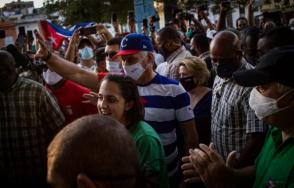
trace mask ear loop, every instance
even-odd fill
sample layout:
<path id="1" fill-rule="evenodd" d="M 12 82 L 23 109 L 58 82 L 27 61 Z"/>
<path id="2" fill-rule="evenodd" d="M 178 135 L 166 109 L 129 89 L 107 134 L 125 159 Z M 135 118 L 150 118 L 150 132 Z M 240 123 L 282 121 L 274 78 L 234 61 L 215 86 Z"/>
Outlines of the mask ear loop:
<path id="1" fill-rule="evenodd" d="M 150 63 L 151 61 L 149 63 L 149 60 L 147 64 L 144 64 L 144 66 L 141 64 L 145 70 L 150 66 L 152 67 L 154 62 Z M 145 56 L 141 58 L 144 60 L 147 56 L 148 58 L 148 52 L 145 52 L 144 55 Z M 141 60 L 141 62 L 142 62 L 142 61 Z M 139 63 L 140 63 L 140 62 L 139 61 Z"/>
<path id="2" fill-rule="evenodd" d="M 281 107 L 284 109 L 288 108 L 290 106 L 292 101 L 294 100 L 294 89 L 291 89 L 285 93 L 277 99 L 277 105 L 280 109 L 281 106 L 287 106 L 285 107 Z M 288 98 L 287 95 L 288 95 L 291 94 Z M 292 93 L 293 91 L 293 95 Z M 289 104 L 290 102 L 290 105 Z"/>

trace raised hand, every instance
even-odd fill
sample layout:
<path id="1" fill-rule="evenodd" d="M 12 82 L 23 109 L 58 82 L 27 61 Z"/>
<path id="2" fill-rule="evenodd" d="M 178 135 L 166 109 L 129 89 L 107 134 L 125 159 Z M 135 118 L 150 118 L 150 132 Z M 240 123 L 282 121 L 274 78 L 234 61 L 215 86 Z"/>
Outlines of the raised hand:
<path id="1" fill-rule="evenodd" d="M 227 12 L 231 9 L 230 5 L 230 1 L 224 1 L 222 2 L 221 2 L 220 6 L 220 10 L 223 12 Z"/>
<path id="2" fill-rule="evenodd" d="M 253 6 L 255 2 L 255 0 L 250 0 L 248 4 L 248 6 L 253 7 Z"/>
<path id="3" fill-rule="evenodd" d="M 98 101 L 98 94 L 94 92 L 91 92 L 87 94 L 82 95 L 84 96 L 82 97 L 86 100 L 82 101 L 84 103 L 91 104 L 96 106 Z"/>
<path id="4" fill-rule="evenodd" d="M 38 31 L 35 31 L 35 35 L 37 39 L 38 50 L 37 51 L 34 57 L 36 58 L 34 59 L 45 59 L 47 56 L 48 58 L 49 50 L 47 46 L 46 47 L 45 41 L 42 37 Z"/>
<path id="5" fill-rule="evenodd" d="M 71 38 L 71 39 L 73 42 L 77 42 L 79 40 L 80 30 L 78 29 L 76 30 L 75 30 Z"/>
<path id="6" fill-rule="evenodd" d="M 96 29 L 99 34 L 102 34 L 108 32 L 108 29 L 102 24 L 96 24 Z"/>

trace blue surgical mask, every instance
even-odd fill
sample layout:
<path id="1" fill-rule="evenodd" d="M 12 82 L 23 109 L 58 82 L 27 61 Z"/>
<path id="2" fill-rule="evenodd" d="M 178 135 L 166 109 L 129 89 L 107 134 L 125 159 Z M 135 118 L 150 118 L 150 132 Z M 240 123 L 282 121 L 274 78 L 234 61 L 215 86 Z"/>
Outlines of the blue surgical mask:
<path id="1" fill-rule="evenodd" d="M 120 61 L 116 61 L 106 60 L 106 68 L 108 72 L 113 73 L 119 73 L 123 72 L 122 70 Z"/>
<path id="2" fill-rule="evenodd" d="M 93 58 L 94 57 L 94 53 L 92 48 L 85 46 L 87 47 L 83 47 L 85 48 L 79 50 L 79 54 L 81 59 L 84 60 L 88 60 Z"/>

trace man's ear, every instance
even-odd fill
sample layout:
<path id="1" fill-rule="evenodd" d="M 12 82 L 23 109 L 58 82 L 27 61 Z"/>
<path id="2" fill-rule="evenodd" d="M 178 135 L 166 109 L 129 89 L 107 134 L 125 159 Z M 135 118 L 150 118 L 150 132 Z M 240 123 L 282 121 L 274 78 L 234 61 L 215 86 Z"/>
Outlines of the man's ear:
<path id="1" fill-rule="evenodd" d="M 241 62 L 242 58 L 243 58 L 243 54 L 242 50 L 236 50 L 236 55 L 237 59 Z"/>
<path id="2" fill-rule="evenodd" d="M 104 188 L 104 186 L 98 182 L 96 182 L 94 183 L 87 175 L 83 174 L 78 174 L 77 178 L 77 182 L 78 188 Z"/>
<path id="3" fill-rule="evenodd" d="M 155 62 L 155 57 L 153 53 L 152 52 L 148 52 L 147 57 L 148 55 L 148 59 L 149 61 L 147 62 Z"/>

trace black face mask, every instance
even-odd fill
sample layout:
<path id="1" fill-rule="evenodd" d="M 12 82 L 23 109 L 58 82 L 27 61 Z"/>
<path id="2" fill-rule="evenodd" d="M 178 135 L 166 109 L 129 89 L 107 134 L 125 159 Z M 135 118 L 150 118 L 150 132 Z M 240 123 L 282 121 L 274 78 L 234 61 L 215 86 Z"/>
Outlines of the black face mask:
<path id="1" fill-rule="evenodd" d="M 199 56 L 200 54 L 194 49 L 190 49 L 190 53 L 194 56 Z"/>
<path id="2" fill-rule="evenodd" d="M 195 88 L 197 85 L 194 81 L 192 76 L 188 77 L 182 78 L 179 80 L 182 85 L 187 92 L 188 92 Z"/>
<path id="3" fill-rule="evenodd" d="M 165 60 L 167 59 L 168 55 L 169 54 L 167 49 L 165 47 L 161 47 L 160 49 L 159 47 L 159 53 L 163 56 Z"/>
<path id="4" fill-rule="evenodd" d="M 223 63 L 218 65 L 217 64 L 216 71 L 216 72 L 219 77 L 227 79 L 232 77 L 232 75 L 236 70 L 237 72 L 238 66 L 235 65 L 231 63 Z"/>

